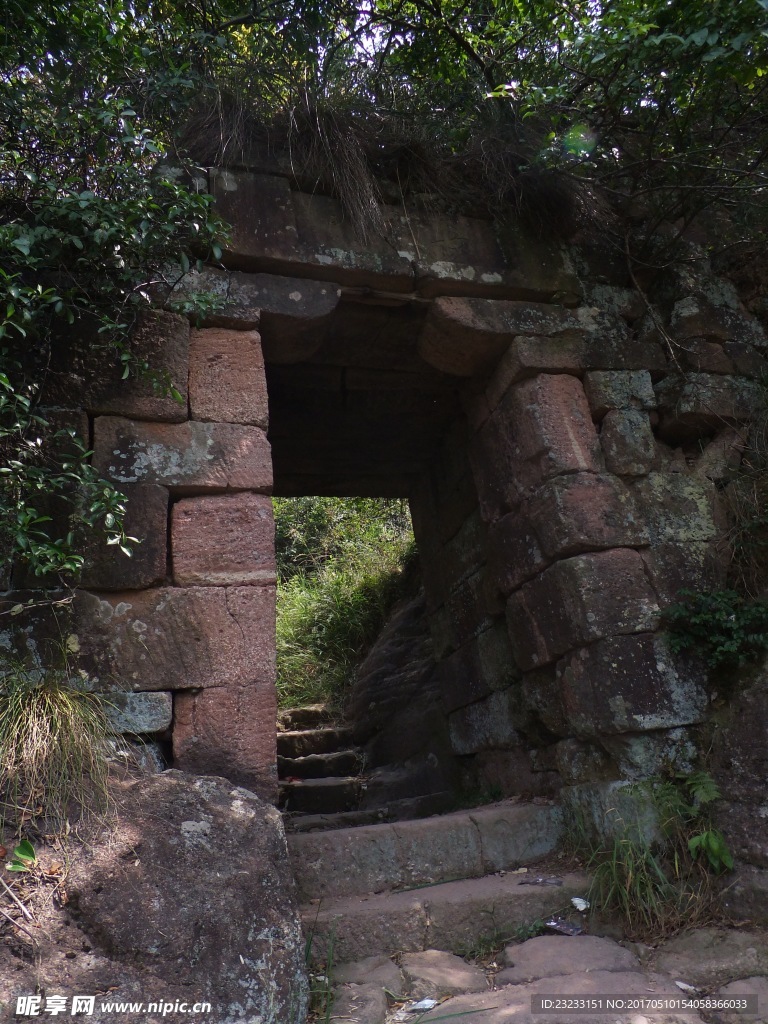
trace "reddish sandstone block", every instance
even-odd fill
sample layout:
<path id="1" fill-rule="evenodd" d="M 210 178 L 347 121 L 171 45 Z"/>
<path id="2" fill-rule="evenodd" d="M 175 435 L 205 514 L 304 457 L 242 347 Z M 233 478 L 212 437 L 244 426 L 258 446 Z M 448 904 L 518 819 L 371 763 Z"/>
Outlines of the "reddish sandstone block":
<path id="1" fill-rule="evenodd" d="M 633 547 L 648 544 L 649 538 L 630 491 L 613 476 L 581 473 L 552 479 L 536 493 L 527 506 L 529 521 L 533 524 L 544 555 L 550 558 L 560 558 L 588 551 L 620 547 Z"/>
<path id="2" fill-rule="evenodd" d="M 507 621 L 516 661 L 524 671 L 548 664 L 573 648 L 601 637 L 652 630 L 657 627 L 659 610 L 655 595 L 645 577 L 643 559 L 633 549 L 616 549 L 579 556 L 558 562 L 514 594 L 507 603 Z"/>
<path id="3" fill-rule="evenodd" d="M 574 652 L 557 665 L 557 671 L 565 714 L 571 728 L 577 735 L 588 737 L 608 733 L 641 732 L 697 723 L 703 720 L 707 706 L 706 673 L 687 658 L 678 658 L 670 653 L 660 636 L 649 634 L 632 636 L 615 636 Z"/>
<path id="4" fill-rule="evenodd" d="M 657 460 L 656 445 L 647 412 L 634 409 L 610 410 L 601 422 L 600 441 L 605 459 L 606 467 L 609 471 L 620 476 L 642 476 L 649 472 Z"/>
<path id="5" fill-rule="evenodd" d="M 457 584 L 450 590 L 445 603 L 452 620 L 454 631 L 459 643 L 465 643 L 484 630 L 488 628 L 490 622 L 485 583 L 485 572 L 484 567 Z"/>
<path id="6" fill-rule="evenodd" d="M 272 471 L 270 447 L 263 429 L 254 426 L 219 423 L 189 422 L 178 424 L 145 423 L 116 417 L 99 417 L 95 424 L 93 463 L 99 472 L 118 483 L 157 483 L 168 487 L 177 493 L 188 493 L 194 490 L 251 490 L 269 494 L 272 486 Z"/>
<path id="7" fill-rule="evenodd" d="M 82 666 L 94 680 L 127 690 L 165 690 L 243 685 L 257 679 L 274 681 L 274 587 L 273 586 L 160 588 L 145 591 L 98 595 L 85 591 L 78 592 L 75 603 L 75 631 L 80 643 Z"/>
<path id="8" fill-rule="evenodd" d="M 490 583 L 500 594 L 509 595 L 525 581 L 533 578 L 547 566 L 548 560 L 542 551 L 537 535 L 529 518 L 521 512 L 512 512 L 492 524 L 488 532 L 488 545 L 487 570 Z"/>
<path id="9" fill-rule="evenodd" d="M 277 787 L 276 756 L 276 693 L 273 680 L 257 679 L 240 685 L 220 686 L 200 691 L 176 693 L 174 700 L 173 754 L 175 767 L 197 775 L 222 775 L 234 783 L 247 787 L 265 799 L 274 801 Z"/>
<path id="10" fill-rule="evenodd" d="M 662 605 L 666 606 L 677 601 L 680 590 L 685 589 L 706 592 L 722 589 L 726 583 L 727 563 L 716 543 L 691 540 L 686 542 L 669 542 L 655 545 L 642 552 L 649 577 Z"/>
<path id="11" fill-rule="evenodd" d="M 115 546 L 107 546 L 105 540 L 89 533 L 85 543 L 85 563 L 80 583 L 82 587 L 99 590 L 129 590 L 150 587 L 164 580 L 167 572 L 167 547 L 168 491 L 154 484 L 124 484 L 120 487 L 128 499 L 126 507 L 125 530 L 129 536 L 137 538 L 138 543 L 131 545 L 133 553 L 129 558 Z"/>
<path id="12" fill-rule="evenodd" d="M 512 449 L 507 424 L 496 410 L 485 423 L 472 440 L 470 447 L 470 462 L 475 486 L 477 491 L 481 515 L 486 522 L 492 522 L 519 505 L 523 493 L 519 479 L 519 464 Z"/>
<path id="13" fill-rule="evenodd" d="M 505 623 L 498 621 L 447 657 L 439 666 L 441 687 L 440 692 L 441 702 L 447 713 L 475 702 L 493 692 L 507 688 L 519 678 L 519 672 L 513 658 Z"/>
<path id="14" fill-rule="evenodd" d="M 259 333 L 254 330 L 240 331 L 223 328 L 210 328 L 191 331 L 189 359 L 189 397 L 192 420 L 198 420 L 256 425 L 266 430 L 268 422 L 267 392 L 263 358 Z"/>
<path id="15" fill-rule="evenodd" d="M 519 336 L 514 338 L 494 370 L 485 392 L 488 408 L 493 411 L 509 388 L 520 381 L 541 372 L 578 374 L 584 368 L 586 344 L 582 336 L 569 334 L 554 337 L 538 336 Z"/>
<path id="16" fill-rule="evenodd" d="M 527 488 L 535 487 L 544 480 L 561 473 L 599 472 L 601 459 L 597 436 L 581 382 L 575 376 L 542 374 L 518 384 L 507 395 L 492 416 L 500 418 L 503 434 L 518 464 L 518 485 Z"/>
<path id="17" fill-rule="evenodd" d="M 172 560 L 174 581 L 178 586 L 211 585 L 274 584 L 276 578 L 274 522 L 270 497 L 249 493 L 183 499 L 173 506 L 171 533 Z"/>

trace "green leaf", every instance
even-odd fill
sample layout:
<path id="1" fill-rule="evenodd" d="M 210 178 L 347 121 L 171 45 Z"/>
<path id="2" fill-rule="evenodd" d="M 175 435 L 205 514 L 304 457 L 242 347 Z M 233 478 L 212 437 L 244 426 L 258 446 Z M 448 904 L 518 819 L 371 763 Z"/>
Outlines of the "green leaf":
<path id="1" fill-rule="evenodd" d="M 22 861 L 27 861 L 35 863 L 37 859 L 34 848 L 28 840 L 21 840 L 19 844 L 14 848 L 13 855 L 14 858 Z"/>

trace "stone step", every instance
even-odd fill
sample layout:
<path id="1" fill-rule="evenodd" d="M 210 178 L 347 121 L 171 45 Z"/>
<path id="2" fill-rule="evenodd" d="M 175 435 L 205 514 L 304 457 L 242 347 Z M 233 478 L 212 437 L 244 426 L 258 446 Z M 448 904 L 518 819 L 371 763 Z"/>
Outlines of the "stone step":
<path id="1" fill-rule="evenodd" d="M 431 815 L 444 813 L 454 806 L 456 801 L 455 794 L 448 791 L 390 802 L 379 807 L 333 814 L 294 814 L 286 812 L 284 816 L 286 832 L 300 833 L 335 830 L 391 821 L 400 821 L 426 817 Z"/>
<path id="2" fill-rule="evenodd" d="M 361 766 L 361 756 L 358 750 L 350 749 L 324 754 L 312 754 L 296 758 L 277 756 L 278 776 L 281 779 L 297 778 L 301 779 L 346 776 L 358 774 Z"/>
<path id="3" fill-rule="evenodd" d="M 317 898 L 340 897 L 478 877 L 501 870 L 510 870 L 534 861 L 552 852 L 560 837 L 562 818 L 560 809 L 553 806 L 516 803 L 508 801 L 469 811 L 461 811 L 423 819 L 376 824 L 327 832 L 304 832 L 288 836 L 289 851 L 302 902 Z"/>
<path id="4" fill-rule="evenodd" d="M 346 749 L 353 745 L 352 736 L 352 730 L 348 727 L 325 727 L 302 730 L 277 732 L 277 752 L 279 756 L 295 758 L 316 754 L 324 754 Z"/>
<path id="5" fill-rule="evenodd" d="M 284 810 L 308 813 L 332 813 L 357 810 L 360 802 L 361 780 L 358 776 L 333 778 L 308 779 L 292 782 L 280 782 L 279 787 L 279 804 Z"/>
<path id="6" fill-rule="evenodd" d="M 285 732 L 319 728 L 325 726 L 332 721 L 334 715 L 326 704 L 315 704 L 279 711 L 277 718 L 277 726 L 279 731 Z"/>
<path id="7" fill-rule="evenodd" d="M 331 947 L 334 962 L 354 961 L 370 956 L 436 949 L 464 955 L 490 939 L 500 943 L 515 936 L 515 931 L 556 914 L 578 917 L 570 901 L 573 896 L 585 897 L 589 886 L 588 876 L 568 872 L 561 876 L 562 885 L 524 884 L 535 876 L 513 874 L 493 875 L 423 887 L 401 892 L 366 896 L 347 896 L 308 905 L 301 910 L 311 960 L 320 961 L 327 957 Z"/>

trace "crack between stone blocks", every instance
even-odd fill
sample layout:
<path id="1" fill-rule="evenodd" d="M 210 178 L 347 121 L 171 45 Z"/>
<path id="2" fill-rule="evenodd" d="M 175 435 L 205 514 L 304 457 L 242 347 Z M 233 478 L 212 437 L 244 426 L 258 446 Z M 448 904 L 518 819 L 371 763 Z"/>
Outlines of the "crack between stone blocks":
<path id="1" fill-rule="evenodd" d="M 237 617 L 231 609 L 229 603 L 229 592 L 230 588 L 226 587 L 224 589 L 225 603 L 225 610 L 237 627 L 242 638 L 244 644 L 247 643 L 246 636 L 243 628 Z"/>
<path id="2" fill-rule="evenodd" d="M 491 868 L 486 856 L 486 847 L 484 842 L 482 833 L 475 818 L 471 812 L 469 812 L 468 817 L 477 834 L 480 848 L 481 866 L 484 874 L 488 873 Z"/>

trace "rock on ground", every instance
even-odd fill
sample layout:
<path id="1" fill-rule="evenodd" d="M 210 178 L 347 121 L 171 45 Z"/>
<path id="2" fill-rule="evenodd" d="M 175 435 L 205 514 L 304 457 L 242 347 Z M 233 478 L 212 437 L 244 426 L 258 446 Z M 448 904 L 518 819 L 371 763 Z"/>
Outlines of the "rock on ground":
<path id="1" fill-rule="evenodd" d="M 96 995 L 97 1012 L 101 1002 L 211 1003 L 211 1010 L 200 1017 L 211 1024 L 304 1024 L 307 999 L 303 946 L 293 881 L 279 812 L 252 793 L 216 777 L 190 777 L 176 770 L 116 784 L 118 824 L 94 843 L 77 850 L 67 881 L 69 900 L 59 911 L 51 909 L 36 958 L 17 936 L 0 945 L 0 1003 L 13 1013 L 18 995 L 66 996 L 68 1015 L 72 995 Z M 190 1021 L 189 1012 L 147 1012 L 146 1006 L 141 1012 L 122 1011 L 116 1019 L 128 1024 Z M 112 1020 L 113 1011 L 93 1019 Z"/>

